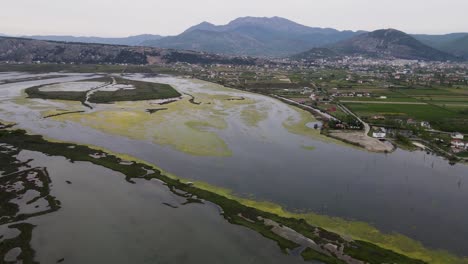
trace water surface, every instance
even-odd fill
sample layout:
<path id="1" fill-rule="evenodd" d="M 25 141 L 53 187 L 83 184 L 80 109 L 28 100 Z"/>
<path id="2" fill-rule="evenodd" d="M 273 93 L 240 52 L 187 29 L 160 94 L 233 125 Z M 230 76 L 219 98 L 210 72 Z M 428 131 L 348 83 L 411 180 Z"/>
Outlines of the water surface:
<path id="1" fill-rule="evenodd" d="M 20 95 L 20 90 L 37 83 L 0 85 L 0 96 L 7 94 L 0 104 L 0 119 L 19 122 L 19 126 L 35 133 L 46 135 L 51 138 L 85 144 L 96 145 L 114 151 L 128 154 L 153 163 L 165 170 L 186 179 L 203 181 L 233 190 L 236 194 L 257 199 L 270 201 L 284 206 L 290 210 L 311 211 L 328 215 L 367 222 L 388 233 L 397 232 L 415 239 L 432 248 L 443 249 L 462 255 L 468 255 L 467 239 L 468 235 L 468 167 L 464 165 L 449 165 L 446 160 L 420 152 L 410 152 L 399 150 L 390 154 L 369 153 L 355 148 L 332 144 L 287 132 L 282 123 L 288 116 L 294 114 L 289 106 L 271 98 L 239 91 L 210 89 L 207 83 L 173 77 L 145 78 L 135 75 L 133 79 L 167 83 L 172 85 L 180 91 L 192 94 L 201 93 L 226 94 L 256 99 L 260 106 L 268 106 L 269 116 L 255 127 L 248 126 L 241 120 L 240 109 L 230 109 L 226 115 L 227 129 L 215 131 L 227 144 L 232 153 L 232 157 L 204 157 L 188 155 L 165 145 L 158 145 L 145 140 L 136 140 L 109 134 L 72 122 L 60 122 L 42 119 L 40 113 L 27 105 L 17 105 L 10 99 Z M 313 151 L 303 149 L 303 145 L 316 147 Z M 125 195 L 136 195 L 127 191 Z"/>

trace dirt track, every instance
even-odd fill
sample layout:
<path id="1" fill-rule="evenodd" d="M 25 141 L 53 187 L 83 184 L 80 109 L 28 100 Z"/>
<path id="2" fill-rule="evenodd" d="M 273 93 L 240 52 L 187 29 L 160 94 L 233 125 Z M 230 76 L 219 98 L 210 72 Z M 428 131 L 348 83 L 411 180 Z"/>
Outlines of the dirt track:
<path id="1" fill-rule="evenodd" d="M 394 150 L 394 146 L 391 143 L 379 141 L 379 140 L 368 136 L 361 131 L 343 131 L 339 130 L 337 131 L 331 131 L 330 136 L 349 142 L 356 144 L 365 148 L 366 150 L 374 152 L 391 152 Z"/>

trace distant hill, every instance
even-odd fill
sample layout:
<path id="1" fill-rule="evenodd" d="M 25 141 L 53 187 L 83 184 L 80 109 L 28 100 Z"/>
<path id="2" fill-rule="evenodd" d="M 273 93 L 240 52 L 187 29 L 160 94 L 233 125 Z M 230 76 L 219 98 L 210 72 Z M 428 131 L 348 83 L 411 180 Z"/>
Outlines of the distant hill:
<path id="1" fill-rule="evenodd" d="M 144 35 L 140 35 L 120 38 L 114 38 L 92 37 L 85 37 L 65 36 L 47 35 L 43 36 L 39 35 L 27 36 L 20 36 L 23 38 L 42 40 L 58 41 L 65 42 L 88 43 L 106 44 L 117 45 L 121 45 L 138 46 L 142 44 L 143 42 L 148 41 L 158 40 L 164 37 L 158 35 L 142 34 Z"/>
<path id="2" fill-rule="evenodd" d="M 330 48 L 324 48 L 313 48 L 307 51 L 291 56 L 292 59 L 299 60 L 308 60 L 327 59 L 336 59 L 340 58 L 344 55 L 342 54 L 337 52 Z"/>
<path id="3" fill-rule="evenodd" d="M 468 33 L 449 33 L 451 34 L 438 35 L 418 34 L 413 34 L 412 36 L 423 43 L 427 45 L 435 48 L 439 48 L 445 44 L 454 41 L 467 35 L 468 35 Z"/>
<path id="4" fill-rule="evenodd" d="M 76 43 L 36 40 L 20 38 L 0 37 L 0 62 L 8 61 L 13 62 L 30 63 L 34 62 L 91 64 L 103 64 L 107 63 L 116 64 L 154 64 L 163 63 L 182 62 L 206 64 L 231 64 L 252 65 L 258 62 L 255 58 L 243 58 L 223 56 L 190 51 L 179 51 L 166 49 L 146 47 L 140 47 L 100 44 Z"/>
<path id="5" fill-rule="evenodd" d="M 342 56 L 364 56 L 376 58 L 392 58 L 416 60 L 437 61 L 456 60 L 460 59 L 452 55 L 433 48 L 426 45 L 417 40 L 413 37 L 403 32 L 393 29 L 384 29 L 362 34 L 352 38 L 330 45 L 326 47 L 329 53 L 338 54 Z M 311 58 L 317 51 L 313 49 L 309 51 L 295 56 L 294 58 Z"/>
<path id="6" fill-rule="evenodd" d="M 442 50 L 448 52 L 457 56 L 459 56 L 464 57 L 467 61 L 468 59 L 468 34 L 465 35 L 465 36 L 444 44 L 439 48 Z"/>
<path id="7" fill-rule="evenodd" d="M 456 56 L 463 57 L 468 60 L 468 33 L 451 33 L 453 34 L 439 35 L 414 35 L 414 37 L 427 45 L 443 51 L 452 54 Z"/>
<path id="8" fill-rule="evenodd" d="M 226 25 L 217 26 L 207 22 L 191 27 L 178 36 L 167 37 L 159 40 L 144 41 L 143 45 L 167 48 L 171 48 L 202 51 L 236 55 L 265 56 L 279 57 L 294 54 L 305 51 L 311 48 L 325 45 L 337 42 L 357 35 L 363 32 L 341 31 L 329 28 L 317 28 L 305 26 L 283 18 L 277 17 L 268 18 L 250 17 L 243 17 L 235 20 Z"/>

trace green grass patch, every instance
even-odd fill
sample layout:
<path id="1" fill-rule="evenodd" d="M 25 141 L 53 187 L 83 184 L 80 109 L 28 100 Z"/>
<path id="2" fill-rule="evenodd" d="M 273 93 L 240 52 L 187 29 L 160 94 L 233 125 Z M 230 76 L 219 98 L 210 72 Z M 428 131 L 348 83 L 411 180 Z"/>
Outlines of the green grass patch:
<path id="1" fill-rule="evenodd" d="M 374 244 L 363 241 L 354 241 L 360 247 L 349 246 L 351 247 L 345 247 L 344 252 L 348 255 L 371 264 L 392 263 L 404 264 L 411 263 L 415 263 L 424 264 L 425 262 L 418 260 L 409 260 L 405 257 L 392 251 L 388 250 L 383 250 Z"/>
<path id="2" fill-rule="evenodd" d="M 430 95 L 446 95 L 448 96 L 453 95 L 457 95 L 451 91 L 447 89 L 441 88 L 406 88 L 404 89 L 392 89 L 392 91 L 412 96 L 416 96 L 425 95 L 425 96 Z"/>
<path id="3" fill-rule="evenodd" d="M 462 113 L 458 111 L 428 104 L 424 105 L 413 105 L 391 104 L 376 104 L 354 103 L 345 103 L 346 106 L 350 108 L 353 112 L 362 117 L 366 118 L 376 115 L 383 115 L 390 119 L 401 119 L 405 121 L 410 118 L 420 121 L 426 121 L 430 122 L 432 127 L 445 131 L 451 132 L 456 131 L 468 133 L 468 115 Z"/>
<path id="4" fill-rule="evenodd" d="M 92 94 L 89 101 L 93 103 L 111 103 L 121 101 L 133 101 L 152 100 L 172 98 L 181 96 L 181 94 L 175 90 L 171 85 L 165 84 L 137 81 L 119 78 L 115 78 L 118 84 L 130 85 L 136 88 L 134 89 L 121 89 L 114 91 L 98 91 Z"/>
<path id="5" fill-rule="evenodd" d="M 87 92 L 75 91 L 51 91 L 43 92 L 45 91 L 40 91 L 40 87 L 41 88 L 48 85 L 42 85 L 40 86 L 39 86 L 28 88 L 25 91 L 29 98 L 35 98 L 44 99 L 57 100 L 76 101 L 83 102 L 86 100 L 86 96 Z"/>
<path id="6" fill-rule="evenodd" d="M 182 96 L 171 85 L 165 84 L 130 80 L 116 77 L 117 84 L 130 85 L 134 87 L 134 89 L 119 89 L 115 91 L 97 91 L 90 96 L 89 102 L 94 103 L 110 103 L 122 101 L 133 101 L 152 100 L 173 98 Z M 86 100 L 86 96 L 89 91 L 41 91 L 40 89 L 51 84 L 27 88 L 25 91 L 29 98 L 35 98 L 55 100 L 59 100 L 78 101 L 84 103 Z M 112 79 L 108 77 L 102 77 L 100 78 L 85 80 L 86 81 L 93 81 L 111 84 Z"/>

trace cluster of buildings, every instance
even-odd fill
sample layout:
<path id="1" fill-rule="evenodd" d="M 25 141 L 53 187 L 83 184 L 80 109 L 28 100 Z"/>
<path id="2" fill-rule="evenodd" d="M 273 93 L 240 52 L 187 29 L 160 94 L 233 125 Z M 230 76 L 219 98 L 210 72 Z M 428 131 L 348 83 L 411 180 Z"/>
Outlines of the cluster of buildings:
<path id="1" fill-rule="evenodd" d="M 366 92 L 346 92 L 340 93 L 342 92 L 337 92 L 330 95 L 333 97 L 371 97 L 371 94 Z"/>
<path id="2" fill-rule="evenodd" d="M 464 142 L 464 135 L 460 133 L 453 133 L 451 136 L 451 143 L 452 151 L 455 153 L 457 153 L 468 150 L 468 142 Z"/>

